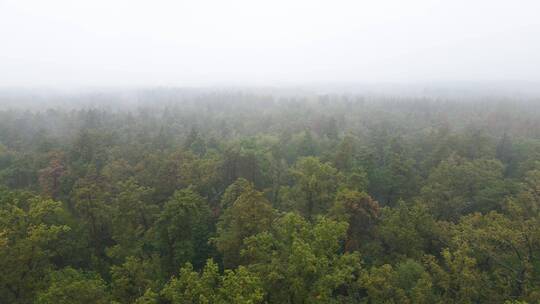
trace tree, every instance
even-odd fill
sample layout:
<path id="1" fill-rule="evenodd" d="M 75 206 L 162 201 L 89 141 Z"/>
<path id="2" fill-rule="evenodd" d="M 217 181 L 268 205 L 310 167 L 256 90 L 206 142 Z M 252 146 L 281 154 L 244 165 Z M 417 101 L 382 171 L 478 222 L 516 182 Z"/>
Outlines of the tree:
<path id="1" fill-rule="evenodd" d="M 238 178 L 235 182 L 228 186 L 222 196 L 221 201 L 221 209 L 225 210 L 232 206 L 237 199 L 244 193 L 253 189 L 254 185 L 247 180 L 243 178 Z"/>
<path id="2" fill-rule="evenodd" d="M 202 156 L 206 153 L 206 144 L 203 139 L 199 134 L 198 130 L 194 127 L 192 127 L 190 132 L 185 141 L 184 146 L 187 149 L 191 150 L 195 155 Z"/>
<path id="3" fill-rule="evenodd" d="M 341 221 L 345 221 L 349 224 L 347 232 L 347 237 L 345 245 L 345 250 L 348 251 L 358 250 L 364 241 L 366 241 L 374 237 L 373 231 L 380 214 L 380 208 L 378 202 L 374 201 L 370 196 L 365 193 L 361 192 L 346 190 L 342 190 L 337 195 L 334 205 L 330 211 L 331 216 Z"/>
<path id="4" fill-rule="evenodd" d="M 441 252 L 442 260 L 439 264 L 433 256 L 425 256 L 424 262 L 428 271 L 433 279 L 433 285 L 438 294 L 441 298 L 441 303 L 492 303 L 489 299 L 490 294 L 493 295 L 492 291 L 488 289 L 488 281 L 486 275 L 478 267 L 477 261 L 469 255 L 470 250 L 466 245 L 456 250 L 445 249 Z"/>
<path id="5" fill-rule="evenodd" d="M 185 303 L 198 304 L 218 304 L 237 303 L 250 304 L 263 303 L 264 293 L 259 278 L 242 266 L 235 270 L 226 270 L 223 275 L 219 275 L 218 266 L 211 260 L 209 260 L 201 273 L 196 272 L 189 263 L 180 270 L 180 274 L 176 277 L 172 278 L 162 291 L 162 296 L 173 304 L 181 304 Z"/>
<path id="6" fill-rule="evenodd" d="M 226 149 L 223 154 L 223 160 L 221 164 L 221 168 L 224 184 L 230 184 L 239 178 L 243 178 L 258 185 L 260 182 L 262 175 L 257 157 L 254 150 L 241 147 L 233 146 Z"/>
<path id="7" fill-rule="evenodd" d="M 275 217 L 276 213 L 268 201 L 261 192 L 257 191 L 250 185 L 243 191 L 229 208 L 224 211 L 219 220 L 217 227 L 217 235 L 213 240 L 218 250 L 223 256 L 223 262 L 226 268 L 230 268 L 241 264 L 240 252 L 243 247 L 243 242 L 245 238 L 270 229 L 271 224 Z"/>
<path id="8" fill-rule="evenodd" d="M 98 263 L 97 267 L 101 268 L 100 271 L 106 272 L 103 268 L 108 267 L 102 263 L 106 257 L 105 252 L 105 248 L 113 245 L 112 234 L 112 216 L 111 207 L 109 199 L 109 186 L 105 182 L 102 175 L 98 173 L 97 169 L 93 166 L 89 166 L 86 175 L 78 180 L 75 184 L 71 194 L 71 201 L 74 202 L 74 208 L 76 213 L 87 232 L 88 244 L 92 250 L 92 255 L 94 258 L 93 263 Z"/>
<path id="9" fill-rule="evenodd" d="M 50 273 L 50 283 L 48 288 L 38 294 L 36 304 L 64 304 L 85 303 L 106 304 L 111 303 L 105 282 L 97 274 L 79 271 L 72 268 L 66 268 L 59 271 Z"/>
<path id="10" fill-rule="evenodd" d="M 508 174 L 513 168 L 514 154 L 512 141 L 510 137 L 506 132 L 499 141 L 496 147 L 496 158 L 504 164 L 506 165 L 505 170 L 505 175 L 509 175 Z"/>
<path id="11" fill-rule="evenodd" d="M 315 140 L 314 141 L 311 131 L 312 130 L 306 129 L 303 134 L 303 135 L 298 144 L 298 149 L 296 155 L 304 157 L 313 156 L 317 155 L 317 146 Z"/>
<path id="12" fill-rule="evenodd" d="M 61 257 L 59 247 L 62 239 L 66 238 L 71 228 L 64 223 L 64 211 L 61 203 L 28 195 L 23 193 L 13 193 L 2 191 L 0 197 L 0 303 L 31 303 L 35 292 L 43 287 L 45 283 L 43 279 L 54 265 L 53 261 Z"/>
<path id="13" fill-rule="evenodd" d="M 35 185 L 38 180 L 37 173 L 34 168 L 34 163 L 35 161 L 31 155 L 25 154 L 17 155 L 10 162 L 8 167 L 0 171 L 0 181 L 11 189 L 21 189 L 31 187 Z"/>
<path id="14" fill-rule="evenodd" d="M 433 287 L 432 279 L 430 275 L 422 264 L 410 259 L 399 263 L 394 267 L 388 264 L 385 264 L 379 267 L 374 267 L 363 273 L 359 281 L 360 287 L 364 290 L 367 295 L 367 302 L 372 303 L 401 303 L 405 304 L 410 303 L 416 303 L 420 304 L 425 303 L 438 303 Z"/>
<path id="15" fill-rule="evenodd" d="M 491 276 L 491 281 L 497 291 L 492 294 L 500 296 L 499 301 L 510 298 L 520 299 L 535 302 L 540 301 L 540 291 L 538 287 L 540 283 L 540 258 L 536 253 L 540 251 L 540 218 L 526 219 L 514 221 L 498 212 L 491 212 L 485 215 L 476 213 L 462 218 L 460 223 L 455 228 L 453 246 L 459 248 L 465 246 L 471 250 L 471 255 Z"/>
<path id="16" fill-rule="evenodd" d="M 122 259 L 130 255 L 142 254 L 143 247 L 151 242 L 149 232 L 154 225 L 159 213 L 159 207 L 151 200 L 154 189 L 138 185 L 135 179 L 131 178 L 126 181 L 117 183 L 117 193 L 112 203 L 111 209 L 112 215 L 112 237 L 117 244 L 108 250 L 109 255 Z"/>
<path id="17" fill-rule="evenodd" d="M 165 263 L 164 268 L 171 273 L 185 263 L 191 261 L 198 267 L 202 266 L 209 253 L 210 248 L 207 243 L 210 233 L 210 209 L 207 201 L 192 189 L 194 188 L 185 188 L 187 189 L 177 190 L 165 205 L 156 223 L 157 248 L 162 255 Z"/>
<path id="18" fill-rule="evenodd" d="M 135 167 L 137 174 L 137 180 L 139 184 L 149 187 L 155 190 L 153 197 L 155 202 L 160 203 L 165 202 L 176 190 L 185 188 L 192 186 L 197 191 L 201 193 L 205 190 L 207 194 L 218 179 L 219 166 L 219 160 L 215 157 L 199 158 L 190 151 L 179 150 L 172 153 L 154 153 L 146 155 Z"/>
<path id="19" fill-rule="evenodd" d="M 504 208 L 506 212 L 513 216 L 513 219 L 521 221 L 527 219 L 531 219 L 536 217 L 540 217 L 540 169 L 535 169 L 526 172 L 525 175 L 524 180 L 520 185 L 520 190 L 515 197 L 509 198 L 506 201 Z"/>
<path id="20" fill-rule="evenodd" d="M 338 222 L 319 217 L 313 225 L 295 213 L 288 213 L 275 222 L 270 231 L 260 233 L 247 239 L 243 255 L 248 263 L 248 269 L 259 276 L 263 281 L 268 303 L 328 303 L 339 298 L 345 298 L 352 289 L 359 270 L 360 260 L 356 253 L 342 253 L 341 247 L 346 235 L 348 225 L 344 222 Z"/>
<path id="21" fill-rule="evenodd" d="M 383 204 L 392 206 L 400 200 L 406 200 L 415 195 L 418 188 L 418 181 L 419 177 L 415 166 L 415 162 L 412 158 L 408 148 L 401 138 L 393 138 L 390 142 L 380 147 L 381 151 L 375 153 L 381 153 L 375 157 L 380 159 L 374 163 L 368 173 L 370 183 L 368 189 L 375 199 Z"/>
<path id="22" fill-rule="evenodd" d="M 55 153 L 50 153 L 49 158 L 50 158 L 48 166 L 44 168 L 39 171 L 39 181 L 43 194 L 54 199 L 58 196 L 60 189 L 60 184 L 62 176 L 65 174 L 66 169 L 64 163 L 64 156 L 60 151 Z"/>
<path id="23" fill-rule="evenodd" d="M 308 219 L 314 219 L 314 215 L 324 214 L 330 207 L 335 197 L 342 176 L 329 163 L 321 163 L 318 158 L 312 157 L 306 157 L 298 160 L 294 167 L 291 169 L 290 173 L 293 180 L 293 186 L 282 190 L 282 196 L 281 200 L 287 209 L 292 210 L 297 210 Z"/>
<path id="24" fill-rule="evenodd" d="M 401 202 L 394 208 L 386 207 L 382 209 L 380 220 L 376 228 L 376 235 L 375 242 L 381 244 L 376 246 L 370 255 L 366 254 L 366 259 L 371 259 L 382 260 L 387 263 L 402 260 L 409 258 L 420 259 L 425 253 L 437 254 L 441 251 L 448 238 L 445 232 L 433 218 L 426 206 L 420 203 L 410 204 Z M 380 249 L 376 249 L 379 245 Z"/>
<path id="25" fill-rule="evenodd" d="M 134 257 L 128 257 L 123 264 L 111 267 L 111 277 L 112 281 L 111 286 L 112 292 L 112 296 L 121 303 L 126 303 L 130 304 L 137 301 L 141 302 L 144 298 L 152 299 L 151 295 L 154 290 L 158 290 L 161 276 L 159 261 L 156 256 L 145 260 Z"/>
<path id="26" fill-rule="evenodd" d="M 437 219 L 449 220 L 456 221 L 460 216 L 477 211 L 480 212 L 486 212 L 500 208 L 501 204 L 505 197 L 511 193 L 507 184 L 503 179 L 503 166 L 498 160 L 478 159 L 471 161 L 458 157 L 454 156 L 443 162 L 430 174 L 421 192 L 423 200 L 427 202 L 430 207 L 431 211 Z"/>
<path id="27" fill-rule="evenodd" d="M 159 304 L 159 298 L 160 300 L 159 294 L 149 289 L 144 293 L 144 295 L 138 298 L 134 303 L 135 304 Z"/>
<path id="28" fill-rule="evenodd" d="M 338 139 L 339 133 L 339 129 L 337 124 L 337 120 L 333 117 L 329 118 L 331 119 L 328 119 L 324 127 L 324 135 L 326 135 L 329 139 L 334 140 Z"/>
<path id="29" fill-rule="evenodd" d="M 354 160 L 355 149 L 354 142 L 353 138 L 349 136 L 346 136 L 339 145 L 335 154 L 334 159 L 334 166 L 338 169 L 342 171 L 348 171 L 355 167 Z"/>

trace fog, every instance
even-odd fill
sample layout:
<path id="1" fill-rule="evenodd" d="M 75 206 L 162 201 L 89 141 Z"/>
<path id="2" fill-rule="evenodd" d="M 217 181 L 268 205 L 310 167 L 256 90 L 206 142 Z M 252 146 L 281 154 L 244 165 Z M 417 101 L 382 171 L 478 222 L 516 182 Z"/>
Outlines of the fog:
<path id="1" fill-rule="evenodd" d="M 512 1 L 491 0 L 457 1 L 418 0 L 410 1 L 287 1 L 283 0 L 267 1 L 234 0 L 228 1 L 164 1 L 104 0 L 82 1 L 56 0 L 0 0 L 0 87 L 141 86 L 282 85 L 336 83 L 412 83 L 457 81 L 490 82 L 540 82 L 540 2 L 534 0 Z"/>

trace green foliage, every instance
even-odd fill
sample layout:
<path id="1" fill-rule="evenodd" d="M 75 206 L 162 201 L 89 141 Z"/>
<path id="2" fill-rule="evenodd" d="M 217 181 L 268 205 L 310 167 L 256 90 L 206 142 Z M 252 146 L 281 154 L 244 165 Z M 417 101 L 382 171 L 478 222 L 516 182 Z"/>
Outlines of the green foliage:
<path id="1" fill-rule="evenodd" d="M 217 235 L 213 240 L 217 248 L 223 255 L 223 262 L 226 267 L 233 267 L 241 264 L 242 260 L 240 256 L 240 252 L 243 247 L 243 240 L 248 237 L 269 229 L 276 213 L 268 201 L 261 192 L 257 192 L 250 184 L 237 198 L 232 205 L 232 206 L 225 210 L 220 219 L 217 225 Z"/>
<path id="2" fill-rule="evenodd" d="M 219 273 L 218 266 L 211 260 L 209 260 L 201 273 L 196 272 L 189 263 L 181 269 L 178 277 L 173 277 L 164 288 L 162 292 L 164 298 L 174 304 L 192 303 L 193 304 L 216 304 L 237 303 L 250 304 L 263 303 L 264 293 L 259 278 L 255 275 L 251 273 L 244 267 L 240 266 L 236 271 L 228 270 L 222 275 Z"/>
<path id="3" fill-rule="evenodd" d="M 477 211 L 485 212 L 499 208 L 501 203 L 500 199 L 509 194 L 509 190 L 503 179 L 503 166 L 499 161 L 495 160 L 479 159 L 471 161 L 457 157 L 452 157 L 447 160 L 442 162 L 430 175 L 425 185 L 422 189 L 422 198 L 427 202 L 436 218 L 455 221 L 462 215 Z"/>
<path id="4" fill-rule="evenodd" d="M 105 304 L 111 303 L 107 289 L 106 282 L 96 274 L 83 272 L 72 268 L 66 268 L 59 271 L 50 273 L 50 284 L 46 289 L 38 294 L 36 304 L 82 304 L 86 303 Z"/>
<path id="5" fill-rule="evenodd" d="M 138 185 L 134 179 L 128 179 L 127 181 L 118 183 L 117 190 L 118 193 L 113 201 L 111 209 L 112 215 L 112 237 L 115 241 L 116 245 L 108 249 L 109 255 L 119 258 L 124 258 L 130 255 L 140 254 L 146 244 L 150 243 L 151 237 L 148 235 L 158 216 L 159 211 L 159 207 L 151 201 L 151 197 L 153 189 Z"/>
<path id="6" fill-rule="evenodd" d="M 136 93 L 141 105 L 119 104 L 102 108 L 73 106 L 34 111 L 0 110 L 0 303 L 115 303 L 119 304 L 230 303 L 441 303 L 538 303 L 540 299 L 540 104 L 516 99 L 498 102 L 496 108 L 481 100 L 456 100 L 445 102 L 424 98 L 402 99 L 356 96 L 279 94 L 271 95 L 155 89 Z M 92 103 L 119 97 L 105 93 L 86 98 Z"/>
<path id="7" fill-rule="evenodd" d="M 210 251 L 207 241 L 210 236 L 210 208 L 206 200 L 197 193 L 191 187 L 186 189 L 175 191 L 173 195 L 168 202 L 164 205 L 163 209 L 156 222 L 156 227 L 157 247 L 163 258 L 165 268 L 172 272 L 187 262 L 191 261 L 199 267 L 203 265 L 206 256 Z"/>
<path id="8" fill-rule="evenodd" d="M 22 193 L 9 193 L 2 191 L 0 199 L 0 301 L 7 303 L 31 303 L 35 292 L 44 286 L 45 282 L 43 279 L 54 266 L 54 261 L 59 258 L 59 247 L 62 239 L 67 237 L 71 227 L 64 224 L 62 204 L 51 200 L 37 197 L 29 197 Z"/>
<path id="9" fill-rule="evenodd" d="M 400 200 L 410 198 L 418 191 L 418 179 L 419 179 L 414 160 L 409 156 L 411 153 L 406 151 L 411 148 L 406 146 L 401 138 L 397 138 L 385 139 L 386 135 L 375 134 L 373 140 L 375 141 L 374 146 L 374 151 L 370 153 L 377 153 L 373 158 L 369 175 L 370 180 L 368 189 L 378 201 L 388 205 L 393 205 Z"/>
<path id="10" fill-rule="evenodd" d="M 489 303 L 488 299 L 489 294 L 486 275 L 478 267 L 477 260 L 469 255 L 469 247 L 463 246 L 453 252 L 448 249 L 443 250 L 442 254 L 442 260 L 440 264 L 436 263 L 432 257 L 428 257 L 426 263 L 430 273 L 432 274 L 434 288 L 441 296 L 445 303 L 472 303 L 485 302 Z"/>
<path id="11" fill-rule="evenodd" d="M 365 193 L 361 192 L 346 190 L 342 190 L 337 195 L 335 203 L 329 213 L 335 218 L 345 221 L 349 224 L 347 232 L 347 236 L 345 246 L 345 251 L 357 250 L 368 240 L 372 239 L 374 235 L 373 231 L 378 221 L 380 213 L 380 208 L 378 203 Z"/>
<path id="12" fill-rule="evenodd" d="M 294 167 L 291 170 L 290 174 L 294 182 L 294 186 L 282 189 L 282 203 L 286 209 L 293 210 L 297 210 L 307 218 L 312 219 L 315 215 L 325 213 L 330 207 L 334 199 L 340 181 L 342 177 L 337 170 L 327 163 L 321 163 L 316 157 L 306 157 L 298 160 Z"/>
<path id="13" fill-rule="evenodd" d="M 88 242 L 94 257 L 101 257 L 105 255 L 103 250 L 111 244 L 112 217 L 111 206 L 108 199 L 109 195 L 109 188 L 95 166 L 89 166 L 85 175 L 76 182 L 72 191 L 71 200 L 74 204 L 74 208 L 88 234 Z"/>
<path id="14" fill-rule="evenodd" d="M 118 266 L 111 266 L 111 282 L 112 296 L 121 303 L 132 303 L 138 301 L 148 301 L 154 297 L 154 290 L 158 290 L 160 281 L 160 266 L 156 256 L 145 260 L 133 257 L 128 257 L 124 263 Z"/>
<path id="15" fill-rule="evenodd" d="M 440 250 L 441 246 L 441 242 L 445 242 L 445 234 L 441 227 L 438 225 L 424 205 L 420 204 L 409 205 L 402 202 L 394 208 L 385 207 L 382 211 L 380 222 L 376 229 L 377 238 L 375 242 L 381 244 L 374 247 L 379 249 L 374 251 L 372 258 L 377 260 L 384 259 L 386 262 L 411 258 L 419 259 L 425 253 L 437 254 Z"/>
<path id="16" fill-rule="evenodd" d="M 149 289 L 145 291 L 144 295 L 138 298 L 134 303 L 135 304 L 159 304 L 159 295 L 155 292 Z"/>
<path id="17" fill-rule="evenodd" d="M 288 213 L 275 222 L 271 231 L 261 233 L 246 239 L 246 249 L 242 252 L 248 261 L 248 268 L 262 278 L 265 288 L 268 292 L 268 303 L 301 303 L 305 301 L 312 303 L 327 303 L 332 300 L 335 294 L 342 292 L 341 296 L 347 296 L 346 291 L 350 289 L 360 266 L 360 260 L 357 254 L 341 253 L 341 243 L 345 238 L 348 225 L 344 222 L 337 222 L 324 218 L 320 218 L 312 225 L 299 215 L 292 213 Z"/>
<path id="18" fill-rule="evenodd" d="M 494 212 L 485 215 L 473 214 L 462 218 L 460 224 L 456 225 L 452 245 L 456 248 L 467 247 L 472 250 L 472 256 L 483 265 L 483 270 L 490 274 L 490 280 L 494 287 L 492 294 L 501 296 L 499 300 L 510 298 L 526 299 L 533 302 L 540 301 L 540 296 L 536 288 L 540 282 L 540 258 L 536 253 L 540 251 L 540 228 L 538 218 L 518 221 L 513 221 L 504 215 Z"/>
<path id="19" fill-rule="evenodd" d="M 366 292 L 370 301 L 374 303 L 427 303 L 436 303 L 437 298 L 432 287 L 432 278 L 423 265 L 413 260 L 406 260 L 397 264 L 395 268 L 388 264 L 383 265 L 379 267 L 374 267 L 368 272 L 364 272 L 360 279 L 359 284 Z"/>
<path id="20" fill-rule="evenodd" d="M 235 202 L 244 192 L 249 191 L 254 188 L 253 184 L 243 178 L 238 178 L 235 182 L 228 186 L 221 198 L 221 208 L 225 210 L 232 206 Z"/>

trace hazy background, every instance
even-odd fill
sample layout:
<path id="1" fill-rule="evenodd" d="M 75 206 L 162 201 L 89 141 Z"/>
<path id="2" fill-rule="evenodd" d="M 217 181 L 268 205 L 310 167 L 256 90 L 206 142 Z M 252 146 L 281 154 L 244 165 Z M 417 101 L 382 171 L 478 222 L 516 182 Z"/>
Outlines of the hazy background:
<path id="1" fill-rule="evenodd" d="M 0 87 L 139 86 L 278 85 L 330 83 L 361 83 L 475 82 L 535 84 L 540 81 L 540 0 L 446 0 L 318 1 L 310 0 L 292 1 L 280 0 L 264 1 L 244 0 L 212 1 L 208 0 L 182 1 L 93 0 L 89 1 L 59 0 L 0 0 Z"/>

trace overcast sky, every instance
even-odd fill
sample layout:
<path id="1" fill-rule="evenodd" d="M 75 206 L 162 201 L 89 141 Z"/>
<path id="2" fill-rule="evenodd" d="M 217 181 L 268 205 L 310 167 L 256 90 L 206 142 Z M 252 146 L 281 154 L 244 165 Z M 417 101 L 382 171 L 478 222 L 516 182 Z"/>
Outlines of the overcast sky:
<path id="1" fill-rule="evenodd" d="M 534 0 L 368 0 L 343 1 L 289 0 L 191 0 L 145 0 L 0 0 L 0 86 L 92 86 L 171 85 L 176 86 L 219 85 L 265 85 L 349 82 L 504 81 L 540 81 L 540 0 Z"/>

